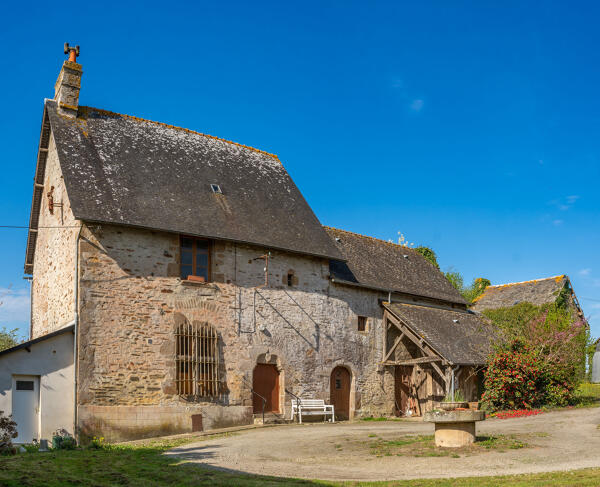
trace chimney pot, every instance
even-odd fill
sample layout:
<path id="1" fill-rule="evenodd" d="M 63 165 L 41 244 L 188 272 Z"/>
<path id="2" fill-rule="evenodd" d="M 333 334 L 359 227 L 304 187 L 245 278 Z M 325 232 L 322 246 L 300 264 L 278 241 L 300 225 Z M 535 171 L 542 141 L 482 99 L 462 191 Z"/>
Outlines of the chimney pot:
<path id="1" fill-rule="evenodd" d="M 55 85 L 55 95 L 54 99 L 57 101 L 59 113 L 69 117 L 75 118 L 77 114 L 82 73 L 82 66 L 75 61 L 79 55 L 80 51 L 79 45 L 72 47 L 66 42 L 64 45 L 64 53 L 69 55 L 69 59 L 64 62 L 60 73 Z"/>

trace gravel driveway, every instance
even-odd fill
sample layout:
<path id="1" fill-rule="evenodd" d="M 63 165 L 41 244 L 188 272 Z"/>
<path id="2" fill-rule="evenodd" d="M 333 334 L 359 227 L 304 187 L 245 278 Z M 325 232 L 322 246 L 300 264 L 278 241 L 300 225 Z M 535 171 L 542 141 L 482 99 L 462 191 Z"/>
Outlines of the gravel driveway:
<path id="1" fill-rule="evenodd" d="M 245 431 L 230 437 L 218 437 L 180 447 L 166 453 L 179 456 L 188 461 L 223 469 L 265 475 L 333 480 L 385 480 L 532 473 L 593 467 L 600 467 L 600 407 L 552 412 L 530 417 L 501 420 L 493 419 L 478 423 L 477 435 L 516 435 L 531 446 L 527 448 L 503 451 L 484 451 L 456 458 L 451 456 L 439 457 L 387 456 L 378 457 L 370 453 L 368 445 L 375 436 L 388 441 L 410 434 L 433 435 L 433 424 L 409 421 L 366 422 L 362 421 L 333 424 L 318 423 L 275 427 Z"/>

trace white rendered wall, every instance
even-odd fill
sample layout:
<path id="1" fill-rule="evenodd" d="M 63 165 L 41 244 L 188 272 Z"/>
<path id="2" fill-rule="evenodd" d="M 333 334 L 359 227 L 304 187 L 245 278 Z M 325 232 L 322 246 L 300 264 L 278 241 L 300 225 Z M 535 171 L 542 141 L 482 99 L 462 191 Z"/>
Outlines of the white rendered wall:
<path id="1" fill-rule="evenodd" d="M 73 334 L 70 330 L 61 334 L 31 345 L 29 352 L 24 348 L 0 356 L 0 410 L 7 414 L 12 414 L 12 375 L 29 375 L 40 376 L 40 431 L 42 439 L 51 439 L 52 433 L 59 428 L 63 428 L 73 435 L 73 408 L 74 378 L 73 355 Z"/>

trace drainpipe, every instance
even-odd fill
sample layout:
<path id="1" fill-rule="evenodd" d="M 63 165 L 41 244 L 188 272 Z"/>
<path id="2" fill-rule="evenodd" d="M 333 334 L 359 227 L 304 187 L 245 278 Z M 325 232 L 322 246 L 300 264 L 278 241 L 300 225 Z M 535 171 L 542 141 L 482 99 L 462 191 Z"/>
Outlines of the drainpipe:
<path id="1" fill-rule="evenodd" d="M 77 425 L 78 418 L 77 403 L 78 370 L 78 337 L 79 325 L 78 302 L 78 297 L 79 259 L 79 243 L 83 226 L 83 222 L 80 227 L 76 238 L 75 247 L 74 279 L 73 285 L 74 287 L 74 318 L 73 322 L 74 326 L 74 342 L 73 346 L 74 372 L 74 415 L 73 434 L 77 441 L 78 438 Z"/>
<path id="2" fill-rule="evenodd" d="M 32 290 L 33 282 L 33 277 L 31 276 L 26 276 L 22 278 L 27 281 L 29 283 L 30 297 L 30 306 L 29 327 L 29 335 L 28 340 L 32 340 L 33 322 L 33 288 Z"/>

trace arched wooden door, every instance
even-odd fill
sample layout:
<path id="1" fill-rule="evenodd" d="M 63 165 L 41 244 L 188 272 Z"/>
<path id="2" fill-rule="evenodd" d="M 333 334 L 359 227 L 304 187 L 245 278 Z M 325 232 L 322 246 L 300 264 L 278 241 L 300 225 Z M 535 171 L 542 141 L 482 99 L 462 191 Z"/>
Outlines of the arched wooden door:
<path id="1" fill-rule="evenodd" d="M 266 399 L 265 412 L 279 412 L 279 373 L 275 365 L 269 364 L 257 364 L 253 372 L 253 389 L 257 394 L 253 394 L 253 410 L 255 414 L 262 413 L 263 401 L 258 394 Z"/>
<path id="2" fill-rule="evenodd" d="M 350 409 L 350 387 L 351 377 L 349 371 L 345 367 L 339 366 L 334 368 L 331 374 L 330 391 L 330 395 L 331 403 L 334 407 L 336 419 L 345 420 L 349 419 Z"/>

